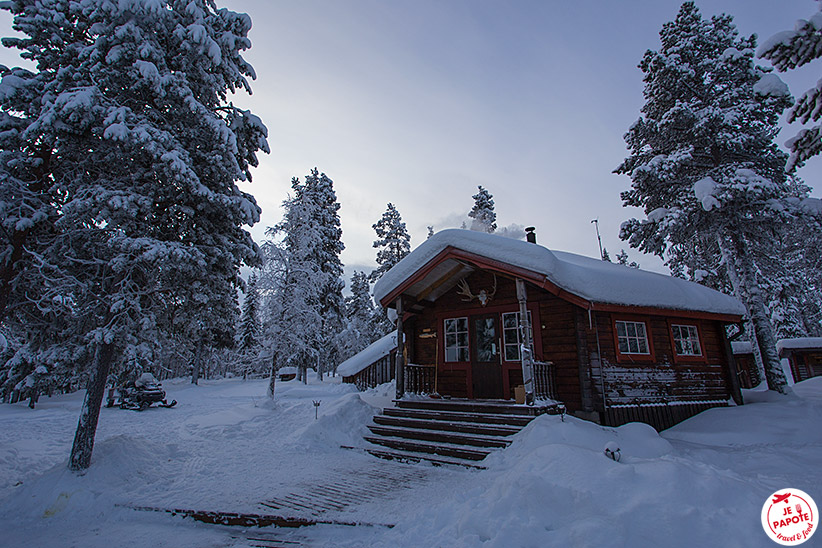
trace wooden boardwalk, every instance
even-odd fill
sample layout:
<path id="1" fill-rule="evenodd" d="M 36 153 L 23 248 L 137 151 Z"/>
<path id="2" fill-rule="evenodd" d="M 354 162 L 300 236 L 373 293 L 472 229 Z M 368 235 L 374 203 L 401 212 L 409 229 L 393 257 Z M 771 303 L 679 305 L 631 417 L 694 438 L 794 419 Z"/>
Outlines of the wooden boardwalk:
<path id="1" fill-rule="evenodd" d="M 260 503 L 264 508 L 276 510 L 280 513 L 295 513 L 302 516 L 319 517 L 331 512 L 341 512 L 373 501 L 398 497 L 406 490 L 413 489 L 426 483 L 431 475 L 431 468 L 398 464 L 383 463 L 376 461 L 366 469 L 361 469 L 354 472 L 350 470 L 341 470 L 336 474 L 328 474 L 328 482 L 315 482 L 299 485 L 288 493 L 274 497 Z"/>

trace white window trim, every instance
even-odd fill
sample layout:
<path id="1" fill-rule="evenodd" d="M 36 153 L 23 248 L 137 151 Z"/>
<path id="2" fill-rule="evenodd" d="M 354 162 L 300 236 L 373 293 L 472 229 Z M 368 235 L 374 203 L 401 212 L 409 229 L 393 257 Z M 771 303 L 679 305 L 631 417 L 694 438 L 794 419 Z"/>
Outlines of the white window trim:
<path id="1" fill-rule="evenodd" d="M 464 316 L 460 317 L 448 318 L 443 319 L 443 357 L 445 362 L 450 363 L 459 363 L 467 361 L 470 361 L 470 340 L 468 324 L 468 317 Z M 449 347 L 447 341 L 448 330 L 447 329 L 447 322 L 452 321 L 456 322 L 459 320 L 465 320 L 465 331 L 454 330 L 454 334 L 457 335 L 456 340 L 457 345 L 451 348 L 457 349 L 456 350 L 457 357 L 459 357 L 460 349 L 464 349 L 469 360 L 448 360 L 448 351 Z M 459 334 L 465 333 L 466 345 L 462 346 L 459 345 Z"/>
<path id="2" fill-rule="evenodd" d="M 697 326 L 692 324 L 671 324 L 671 331 L 674 343 L 674 351 L 678 357 L 703 357 L 700 339 L 699 338 L 699 331 Z M 689 347 L 693 348 L 695 346 L 697 353 L 679 353 L 676 351 L 677 341 L 687 341 Z M 676 337 L 675 328 L 686 329 L 688 337 L 684 339 Z M 691 338 L 691 330 L 693 330 L 693 338 Z"/>
<path id="3" fill-rule="evenodd" d="M 519 324 L 520 319 L 519 318 L 520 314 L 519 311 L 514 311 L 510 312 L 501 313 L 502 334 L 503 342 L 503 361 L 508 362 L 521 362 L 522 356 L 521 346 L 522 346 Z M 506 331 L 511 331 L 510 329 L 506 330 L 505 325 L 505 316 L 509 315 L 515 315 L 517 323 L 516 334 L 517 339 L 516 342 L 511 342 L 506 339 Z M 528 310 L 529 331 L 530 335 L 532 355 L 533 353 L 533 347 L 534 343 L 533 332 L 532 314 L 530 310 Z M 514 361 L 507 358 L 507 348 L 516 346 L 517 357 Z"/>
<path id="4" fill-rule="evenodd" d="M 614 328 L 616 332 L 617 344 L 617 352 L 622 355 L 639 356 L 651 356 L 651 347 L 648 332 L 648 327 L 645 321 L 625 320 L 615 320 L 614 324 Z M 642 325 L 642 330 L 644 334 L 644 337 L 632 337 L 628 335 L 627 324 Z M 646 352 L 630 352 L 630 342 L 631 338 L 637 340 L 637 347 L 639 347 L 639 341 L 644 339 L 645 343 Z M 625 337 L 619 337 L 618 325 L 619 323 L 625 324 Z M 626 339 L 627 348 L 626 352 L 620 349 L 620 339 L 622 338 Z"/>

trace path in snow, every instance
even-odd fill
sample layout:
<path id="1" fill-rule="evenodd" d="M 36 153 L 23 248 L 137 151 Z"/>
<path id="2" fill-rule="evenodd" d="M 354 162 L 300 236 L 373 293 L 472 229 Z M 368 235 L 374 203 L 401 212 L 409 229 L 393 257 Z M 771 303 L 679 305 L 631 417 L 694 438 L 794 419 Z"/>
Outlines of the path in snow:
<path id="1" fill-rule="evenodd" d="M 419 488 L 433 480 L 436 475 L 431 467 L 375 462 L 365 467 L 360 467 L 356 470 L 336 468 L 329 477 L 304 483 L 300 488 L 285 494 L 278 495 L 262 503 L 267 508 L 318 517 L 330 513 L 356 509 L 364 504 L 376 501 L 385 502 L 402 496 L 406 490 Z"/>

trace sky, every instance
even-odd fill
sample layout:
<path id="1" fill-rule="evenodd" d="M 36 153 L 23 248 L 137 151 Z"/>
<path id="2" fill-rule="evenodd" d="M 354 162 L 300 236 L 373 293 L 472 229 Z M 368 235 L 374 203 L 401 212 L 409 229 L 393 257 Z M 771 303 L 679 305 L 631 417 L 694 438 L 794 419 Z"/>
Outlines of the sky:
<path id="1" fill-rule="evenodd" d="M 436 230 L 461 226 L 480 184 L 494 195 L 499 226 L 535 226 L 539 243 L 547 247 L 596 257 L 599 253 L 593 219 L 598 219 L 603 243 L 613 257 L 622 247 L 646 269 L 665 271 L 660 261 L 631 249 L 618 239 L 619 223 L 642 213 L 622 207 L 619 192 L 630 187 L 629 177 L 612 174 L 628 153 L 622 136 L 638 117 L 643 101 L 642 72 L 636 67 L 646 49 L 658 49 L 660 26 L 675 17 L 681 2 L 665 0 L 594 1 L 378 0 L 217 0 L 220 6 L 252 16 L 252 48 L 244 55 L 257 71 L 252 94 L 234 97 L 235 104 L 252 110 L 268 126 L 271 154 L 262 155 L 251 184 L 243 184 L 263 208 L 262 221 L 250 229 L 258 243 L 265 238 L 265 229 L 280 220 L 292 177 L 304 177 L 314 166 L 332 178 L 339 199 L 347 277 L 354 268 L 369 271 L 375 266 L 374 225 L 391 201 L 398 207 L 416 246 L 424 241 L 429 224 Z M 797 19 L 810 17 L 819 7 L 814 0 L 697 0 L 704 17 L 724 12 L 733 15 L 742 35 L 757 34 L 761 41 L 780 31 L 791 29 Z M 781 76 L 796 97 L 816 83 L 822 71 L 818 62 Z M 822 197 L 822 158 L 814 158 L 798 174 Z M 3 11 L 0 22 L 1 35 L 10 35 L 10 17 Z M 787 126 L 777 139 L 781 145 L 797 131 L 796 126 Z M 1 52 L 0 63 L 17 64 L 10 52 Z"/>

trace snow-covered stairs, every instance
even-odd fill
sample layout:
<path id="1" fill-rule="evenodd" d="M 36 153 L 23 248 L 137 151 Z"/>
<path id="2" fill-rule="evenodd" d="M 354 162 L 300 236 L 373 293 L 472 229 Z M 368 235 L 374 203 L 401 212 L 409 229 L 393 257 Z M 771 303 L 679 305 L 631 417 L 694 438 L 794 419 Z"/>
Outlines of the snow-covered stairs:
<path id="1" fill-rule="evenodd" d="M 364 436 L 369 445 L 366 449 L 369 453 L 382 458 L 412 462 L 424 460 L 437 464 L 456 464 L 469 467 L 482 468 L 478 463 L 493 451 L 507 447 L 511 442 L 511 438 L 539 414 L 550 412 L 557 406 L 553 403 L 534 406 L 515 405 L 507 401 L 443 400 L 395 400 L 395 407 L 385 408 L 382 414 L 376 416 L 368 427 L 373 435 Z"/>

